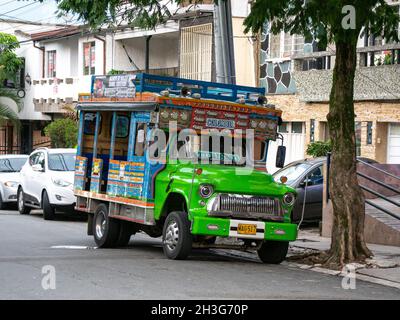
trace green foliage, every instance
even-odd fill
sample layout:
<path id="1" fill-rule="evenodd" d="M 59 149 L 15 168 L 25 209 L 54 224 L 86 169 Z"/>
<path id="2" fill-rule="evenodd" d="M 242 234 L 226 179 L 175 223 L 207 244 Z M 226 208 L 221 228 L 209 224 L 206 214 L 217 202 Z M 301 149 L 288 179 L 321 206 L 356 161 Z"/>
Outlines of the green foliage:
<path id="1" fill-rule="evenodd" d="M 108 75 L 117 75 L 122 74 L 125 72 L 121 70 L 111 69 L 108 73 Z"/>
<path id="2" fill-rule="evenodd" d="M 17 38 L 13 35 L 8 34 L 0 32 L 0 80 L 1 84 L 5 79 L 10 79 L 15 81 L 16 75 L 20 68 L 23 62 L 15 53 L 15 49 L 19 48 L 19 44 Z"/>
<path id="3" fill-rule="evenodd" d="M 71 148 L 75 147 L 77 140 L 78 129 L 76 121 L 69 118 L 62 118 L 64 119 L 59 119 L 52 122 L 44 128 L 46 136 L 51 138 L 52 147 L 57 148 Z"/>
<path id="4" fill-rule="evenodd" d="M 308 146 L 306 151 L 307 155 L 309 155 L 313 157 L 320 157 L 327 156 L 328 152 L 331 152 L 332 150 L 332 146 L 331 141 L 325 141 L 327 142 L 321 141 L 315 141 L 317 142 L 310 143 Z"/>
<path id="5" fill-rule="evenodd" d="M 93 30 L 102 26 L 111 27 L 117 25 L 119 21 L 126 21 L 130 26 L 151 29 L 156 27 L 156 25 L 164 23 L 172 16 L 173 12 L 171 12 L 164 1 L 156 0 L 91 0 L 61 0 L 58 7 L 60 11 L 59 16 L 70 13 L 77 14 L 78 18 L 86 22 Z M 201 3 L 201 0 L 173 0 L 176 4 L 189 3 Z"/>
<path id="6" fill-rule="evenodd" d="M 394 6 L 390 6 L 383 0 L 310 0 L 306 1 L 292 0 L 256 0 L 253 4 L 250 15 L 245 19 L 246 32 L 251 31 L 256 33 L 263 29 L 266 22 L 272 21 L 270 26 L 273 33 L 277 33 L 282 30 L 295 34 L 300 34 L 309 39 L 317 39 L 321 46 L 326 46 L 328 43 L 341 41 L 351 43 L 355 41 L 358 37 L 363 26 L 372 34 L 378 35 L 383 34 L 386 39 L 398 40 L 397 28 L 399 21 L 399 17 L 396 13 Z M 347 5 L 355 7 L 356 29 L 343 29 L 342 22 L 347 13 L 342 13 L 343 8 Z"/>
<path id="7" fill-rule="evenodd" d="M 0 98 L 6 98 L 0 105 L 0 125 L 3 125 L 4 122 L 9 121 L 17 127 L 20 125 L 19 119 L 17 113 L 12 110 L 6 102 L 8 100 L 12 100 L 17 106 L 19 112 L 22 106 L 21 101 L 14 90 L 2 87 L 2 85 L 5 79 L 9 79 L 15 81 L 17 73 L 22 63 L 22 59 L 18 58 L 14 51 L 16 49 L 20 47 L 17 38 L 13 35 L 0 32 Z"/>

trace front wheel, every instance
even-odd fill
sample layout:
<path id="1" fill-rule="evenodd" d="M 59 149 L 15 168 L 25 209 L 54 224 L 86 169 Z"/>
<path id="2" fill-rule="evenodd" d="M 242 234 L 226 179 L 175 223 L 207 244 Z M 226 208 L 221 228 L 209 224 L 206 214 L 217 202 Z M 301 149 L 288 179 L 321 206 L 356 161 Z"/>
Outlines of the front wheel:
<path id="1" fill-rule="evenodd" d="M 5 208 L 5 203 L 3 201 L 1 194 L 0 195 L 0 210 L 4 210 Z"/>
<path id="2" fill-rule="evenodd" d="M 26 207 L 24 197 L 24 193 L 22 188 L 19 188 L 17 194 L 17 199 L 18 209 L 19 213 L 25 215 L 30 213 L 31 209 L 30 207 Z"/>
<path id="3" fill-rule="evenodd" d="M 118 222 L 113 219 L 109 218 L 108 213 L 108 207 L 104 204 L 100 204 L 96 209 L 94 214 L 93 223 L 93 231 L 94 239 L 96 243 L 99 248 L 111 248 L 116 246 L 119 237 L 120 231 L 120 226 Z"/>
<path id="4" fill-rule="evenodd" d="M 279 264 L 283 261 L 285 260 L 288 251 L 289 243 L 290 242 L 284 241 L 264 241 L 260 248 L 257 252 L 259 257 L 262 262 L 270 264 Z"/>
<path id="5" fill-rule="evenodd" d="M 163 232 L 163 251 L 167 258 L 175 260 L 183 260 L 187 258 L 191 251 L 192 247 L 192 236 L 190 232 L 190 223 L 187 217 L 187 212 L 171 212 L 167 217 L 164 225 Z"/>
<path id="6" fill-rule="evenodd" d="M 43 194 L 42 198 L 42 202 L 43 216 L 44 220 L 54 220 L 55 218 L 55 208 L 51 206 L 48 195 L 46 191 L 44 191 Z"/>

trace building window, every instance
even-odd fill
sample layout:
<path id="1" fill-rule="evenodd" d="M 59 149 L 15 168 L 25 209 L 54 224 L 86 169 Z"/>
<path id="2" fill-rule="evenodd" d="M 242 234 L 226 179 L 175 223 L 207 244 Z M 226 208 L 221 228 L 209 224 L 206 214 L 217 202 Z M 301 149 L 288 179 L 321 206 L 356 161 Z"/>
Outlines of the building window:
<path id="1" fill-rule="evenodd" d="M 88 42 L 83 44 L 83 74 L 86 75 L 94 75 L 95 73 L 95 42 Z"/>
<path id="2" fill-rule="evenodd" d="M 356 141 L 355 139 L 356 145 L 356 154 L 357 156 L 361 156 L 361 122 L 355 122 L 355 135 Z"/>
<path id="3" fill-rule="evenodd" d="M 270 47 L 269 45 L 270 51 L 269 58 L 273 59 L 276 58 L 280 58 L 280 49 L 281 33 L 275 34 L 271 33 L 270 36 Z"/>
<path id="4" fill-rule="evenodd" d="M 197 80 L 211 81 L 212 59 L 212 23 L 182 28 L 181 31 L 180 58 L 180 77 Z"/>
<path id="5" fill-rule="evenodd" d="M 286 58 L 290 58 L 292 54 L 304 52 L 304 37 L 300 35 L 292 35 L 289 33 L 285 33 L 281 32 L 275 35 L 275 34 L 270 33 L 270 40 L 269 47 L 270 49 L 269 54 L 269 58 L 272 59 Z"/>
<path id="6" fill-rule="evenodd" d="M 292 133 L 303 133 L 303 122 L 292 122 L 291 134 Z"/>
<path id="7" fill-rule="evenodd" d="M 278 131 L 280 133 L 289 133 L 289 124 L 288 122 L 284 122 L 279 126 Z"/>
<path id="8" fill-rule="evenodd" d="M 54 50 L 47 52 L 47 77 L 51 78 L 56 77 L 56 51 Z"/>

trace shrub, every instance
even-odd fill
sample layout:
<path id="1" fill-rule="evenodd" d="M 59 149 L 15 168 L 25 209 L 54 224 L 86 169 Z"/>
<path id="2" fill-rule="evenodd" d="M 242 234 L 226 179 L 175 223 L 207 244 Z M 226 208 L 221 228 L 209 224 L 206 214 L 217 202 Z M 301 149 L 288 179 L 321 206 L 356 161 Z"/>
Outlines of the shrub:
<path id="1" fill-rule="evenodd" d="M 314 157 L 318 157 L 327 156 L 328 152 L 332 152 L 332 148 L 331 141 L 325 141 L 327 142 L 319 141 L 315 141 L 317 142 L 310 143 L 308 146 L 306 151 L 307 155 L 313 156 Z"/>
<path id="2" fill-rule="evenodd" d="M 78 129 L 76 121 L 69 118 L 59 119 L 54 121 L 48 125 L 44 129 L 46 136 L 50 137 L 51 141 L 52 147 L 57 148 L 71 148 L 75 147 L 77 143 L 77 139 Z"/>

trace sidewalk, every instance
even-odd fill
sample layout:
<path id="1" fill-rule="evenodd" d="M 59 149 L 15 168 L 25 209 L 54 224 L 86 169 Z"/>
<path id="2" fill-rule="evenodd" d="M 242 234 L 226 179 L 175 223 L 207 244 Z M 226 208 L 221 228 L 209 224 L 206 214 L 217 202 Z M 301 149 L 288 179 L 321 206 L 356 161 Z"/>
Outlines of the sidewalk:
<path id="1" fill-rule="evenodd" d="M 368 259 L 366 265 L 356 265 L 356 271 L 359 279 L 379 283 L 396 287 L 400 289 L 400 247 L 388 246 L 372 244 L 368 244 L 368 247 L 374 255 L 371 259 Z M 304 252 L 316 250 L 318 251 L 327 250 L 330 248 L 330 238 L 324 238 L 320 236 L 318 230 L 308 229 L 299 231 L 298 240 L 292 243 L 290 247 L 290 254 L 298 254 Z M 312 266 L 301 265 L 300 267 L 317 271 L 339 275 L 341 272 L 320 268 L 318 265 Z"/>

